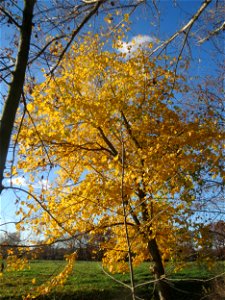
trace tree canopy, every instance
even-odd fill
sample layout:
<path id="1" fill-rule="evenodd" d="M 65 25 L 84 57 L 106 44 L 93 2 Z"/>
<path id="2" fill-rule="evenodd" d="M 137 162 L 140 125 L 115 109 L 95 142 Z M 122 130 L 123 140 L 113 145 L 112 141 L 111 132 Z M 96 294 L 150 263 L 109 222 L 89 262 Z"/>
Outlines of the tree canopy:
<path id="1" fill-rule="evenodd" d="M 59 240 L 66 234 L 73 238 L 78 233 L 104 233 L 110 228 L 112 232 L 110 239 L 100 246 L 107 251 L 103 261 L 110 271 L 125 272 L 128 267 L 127 259 L 130 246 L 133 264 L 138 264 L 148 259 L 153 259 L 155 266 L 155 274 L 158 279 L 164 274 L 163 260 L 177 256 L 176 243 L 181 234 L 184 241 L 195 236 L 196 245 L 204 243 L 204 235 L 199 236 L 198 227 L 191 235 L 187 225 L 193 213 L 192 208 L 198 192 L 204 189 L 204 179 L 224 178 L 223 159 L 223 150 L 224 131 L 216 117 L 212 119 L 211 114 L 189 111 L 185 104 L 189 96 L 189 89 L 185 82 L 185 77 L 177 75 L 169 69 L 175 60 L 164 56 L 156 60 L 149 58 L 151 43 L 145 49 L 140 48 L 127 54 L 104 50 L 105 45 L 99 41 L 98 36 L 89 36 L 71 48 L 70 52 L 63 59 L 53 81 L 47 74 L 44 82 L 35 86 L 26 107 L 27 113 L 23 121 L 19 136 L 19 159 L 17 170 L 30 175 L 30 189 L 27 202 L 22 203 L 26 208 L 19 210 L 25 218 L 25 223 L 29 224 L 37 234 L 43 233 L 46 242 L 51 243 Z M 37 178 L 47 180 L 39 195 L 29 200 L 33 192 L 33 183 Z M 49 170 L 49 178 L 43 178 L 43 170 Z M 130 243 L 129 248 L 126 240 L 128 235 Z M 118 43 L 116 50 L 120 49 Z"/>

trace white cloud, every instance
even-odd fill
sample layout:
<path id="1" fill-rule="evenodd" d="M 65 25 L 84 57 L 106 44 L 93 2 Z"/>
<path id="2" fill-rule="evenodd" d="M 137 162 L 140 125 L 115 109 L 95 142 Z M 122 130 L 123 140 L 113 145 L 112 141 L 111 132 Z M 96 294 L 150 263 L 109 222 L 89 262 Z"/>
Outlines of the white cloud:
<path id="1" fill-rule="evenodd" d="M 134 37 L 128 42 L 123 42 L 125 41 L 119 42 L 119 46 L 118 51 L 122 53 L 131 53 L 135 51 L 139 48 L 145 48 L 149 43 L 153 43 L 156 42 L 156 39 L 153 37 L 146 35 L 138 35 Z"/>
<path id="2" fill-rule="evenodd" d="M 28 181 L 22 176 L 18 176 L 20 177 L 14 177 L 10 179 L 5 179 L 5 180 L 4 184 L 9 186 L 13 186 L 17 187 L 24 188 L 28 187 Z M 46 179 L 41 179 L 43 180 L 40 180 L 31 184 L 35 189 L 42 189 L 46 190 L 46 189 L 50 188 L 50 184 L 49 183 Z"/>
<path id="3" fill-rule="evenodd" d="M 15 177 L 8 179 L 10 178 L 5 179 L 5 185 L 7 184 L 11 186 L 16 186 L 23 187 L 27 186 L 27 183 L 25 177 L 21 176 L 17 177 Z"/>

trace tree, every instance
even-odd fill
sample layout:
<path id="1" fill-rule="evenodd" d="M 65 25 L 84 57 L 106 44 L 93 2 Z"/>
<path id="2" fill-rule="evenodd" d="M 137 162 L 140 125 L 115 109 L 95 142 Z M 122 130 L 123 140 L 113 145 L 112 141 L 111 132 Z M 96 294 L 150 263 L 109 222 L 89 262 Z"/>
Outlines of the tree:
<path id="1" fill-rule="evenodd" d="M 29 222 L 37 234 L 41 231 L 45 234 L 46 242 L 51 243 L 57 241 L 66 233 L 73 237 L 78 232 L 99 234 L 111 229 L 111 237 L 102 246 L 106 251 L 103 261 L 111 272 L 122 272 L 128 269 L 127 259 L 128 253 L 124 220 L 127 227 L 132 257 L 132 264 L 136 265 L 151 257 L 154 263 L 154 271 L 160 299 L 170 299 L 170 289 L 166 280 L 163 260 L 176 254 L 176 231 L 187 228 L 185 219 L 191 216 L 191 207 L 195 200 L 197 191 L 202 188 L 201 176 L 224 178 L 224 172 L 221 168 L 223 148 L 224 131 L 215 117 L 212 121 L 210 115 L 190 112 L 185 106 L 177 106 L 176 94 L 188 95 L 188 87 L 184 84 L 185 78 L 174 73 L 167 67 L 174 60 L 166 57 L 149 60 L 152 44 L 148 48 L 136 50 L 129 56 L 103 50 L 104 45 L 99 42 L 98 36 L 90 36 L 80 41 L 80 45 L 72 46 L 70 52 L 64 56 L 53 81 L 46 75 L 46 81 L 34 87 L 27 109 L 28 113 L 23 122 L 19 138 L 19 154 L 18 170 L 31 175 L 31 181 L 48 169 L 55 178 L 53 182 L 49 181 L 49 189 L 42 189 L 39 196 L 33 197 L 36 202 L 35 206 L 31 204 L 32 185 L 25 205 L 28 209 L 24 208 L 25 223 Z M 37 215 L 37 218 L 28 219 L 30 215 Z M 166 58 L 166 66 L 162 61 Z M 120 47 L 120 41 L 116 47 Z"/>
<path id="2" fill-rule="evenodd" d="M 103 159 L 102 164 L 112 164 L 100 172 L 98 187 L 105 187 L 106 182 L 119 175 L 121 180 L 118 177 L 116 193 L 120 198 L 122 205 L 121 210 L 118 209 L 120 218 L 118 222 L 113 223 L 111 220 L 114 213 L 117 215 L 117 209 L 109 213 L 108 223 L 104 219 L 104 214 L 107 216 L 109 203 L 106 201 L 106 206 L 99 205 L 99 212 L 102 211 L 105 213 L 101 215 L 103 221 L 98 220 L 97 213 L 93 215 L 100 223 L 99 227 L 93 226 L 92 222 L 85 224 L 84 220 L 81 220 L 80 227 L 78 226 L 82 233 L 91 234 L 94 229 L 94 234 L 104 234 L 109 226 L 113 227 L 114 235 L 112 235 L 111 243 L 102 244 L 107 250 L 113 250 L 117 242 L 116 239 L 121 230 L 115 227 L 125 228 L 128 225 L 128 236 L 124 232 L 123 241 L 130 238 L 129 235 L 144 236 L 144 230 L 149 230 L 150 236 L 154 236 L 154 231 L 157 229 L 152 226 L 151 218 L 155 221 L 164 214 L 168 205 L 169 211 L 168 218 L 162 220 L 162 228 L 164 229 L 166 223 L 168 223 L 168 232 L 171 233 L 171 241 L 174 241 L 172 237 L 175 235 L 179 223 L 185 222 L 185 218 L 190 217 L 193 206 L 185 214 L 183 210 L 183 216 L 178 216 L 175 219 L 173 217 L 177 207 L 179 208 L 181 194 L 183 193 L 186 202 L 189 196 L 196 198 L 196 192 L 201 185 L 201 192 L 206 186 L 204 185 L 206 181 L 210 182 L 214 175 L 213 181 L 216 186 L 223 187 L 223 179 L 221 179 L 224 176 L 222 159 L 216 159 L 222 155 L 222 150 L 218 150 L 216 145 L 208 150 L 206 148 L 201 155 L 201 146 L 206 145 L 207 138 L 210 145 L 210 134 L 212 143 L 215 138 L 216 144 L 223 138 L 222 124 L 224 124 L 224 115 L 221 108 L 224 100 L 221 97 L 220 105 L 216 93 L 211 94 L 212 90 L 202 90 L 202 85 L 197 98 L 195 92 L 190 100 L 190 95 L 188 93 L 183 93 L 186 87 L 182 86 L 181 78 L 177 76 L 181 63 L 186 61 L 181 59 L 181 55 L 187 55 L 190 58 L 190 53 L 186 51 L 192 48 L 196 38 L 202 46 L 208 38 L 213 42 L 223 29 L 223 20 L 222 8 L 219 1 L 204 1 L 183 26 L 168 38 L 164 39 L 147 54 L 152 57 L 154 68 L 159 71 L 158 67 L 161 66 L 162 70 L 159 70 L 166 74 L 167 78 L 164 78 L 164 81 L 154 77 L 149 79 L 146 75 L 146 83 L 148 87 L 145 89 L 146 94 L 142 93 L 146 99 L 156 92 L 158 96 L 152 97 L 156 106 L 153 111 L 153 128 L 148 137 L 151 137 L 152 152 L 155 152 L 155 156 L 148 154 L 149 145 L 145 148 L 146 139 L 145 134 L 147 131 L 144 131 L 140 134 L 140 142 L 138 136 L 140 129 L 139 125 L 143 122 L 139 119 L 140 124 L 135 123 L 138 122 L 135 116 L 136 113 L 141 119 L 142 109 L 149 109 L 147 104 L 136 107 L 132 114 L 131 103 L 119 112 L 117 107 L 117 114 L 112 117 L 110 112 L 107 115 L 106 110 L 113 108 L 113 105 L 108 105 L 102 117 L 99 117 L 99 123 L 104 115 L 106 121 L 106 115 L 110 117 L 109 121 L 103 122 L 103 128 L 100 126 L 96 129 L 94 136 L 96 136 L 97 142 L 93 139 L 93 132 L 88 130 L 85 125 L 78 123 L 77 128 L 83 133 L 86 129 L 87 137 L 81 136 L 85 140 L 85 144 L 76 143 L 74 148 L 74 142 L 69 140 L 70 131 L 73 125 L 66 121 L 70 121 L 63 117 L 57 124 L 56 135 L 60 129 L 59 123 L 66 122 L 68 133 L 68 136 L 55 141 L 54 131 L 49 137 L 39 122 L 46 122 L 44 115 L 48 106 L 49 111 L 54 109 L 60 117 L 63 113 L 66 117 L 67 109 L 63 112 L 61 102 L 58 108 L 58 95 L 56 95 L 54 106 L 50 106 L 52 98 L 48 105 L 44 107 L 42 117 L 37 118 L 33 115 L 33 110 L 42 105 L 33 101 L 32 91 L 38 79 L 34 74 L 37 70 L 33 68 L 45 67 L 49 82 L 55 80 L 55 74 L 58 82 L 61 71 L 63 75 L 63 56 L 75 41 L 75 38 L 81 30 L 84 36 L 86 33 L 85 29 L 89 30 L 89 27 L 84 25 L 93 25 L 87 22 L 95 17 L 100 20 L 100 24 L 105 16 L 106 24 L 111 25 L 105 30 L 97 27 L 103 36 L 103 39 L 108 36 L 108 32 L 120 35 L 120 27 L 115 25 L 126 26 L 123 21 L 127 21 L 130 14 L 143 1 L 130 1 L 121 6 L 120 1 L 75 1 L 72 4 L 71 1 L 54 1 L 54 3 L 44 5 L 39 0 L 34 8 L 33 19 L 29 13 L 29 22 L 21 22 L 22 13 L 24 10 L 13 1 L 6 1 L 1 6 L 1 21 L 3 25 L 14 27 L 11 34 L 15 36 L 14 43 L 16 49 L 20 35 L 21 38 L 25 28 L 23 24 L 28 25 L 30 31 L 32 26 L 33 34 L 30 41 L 27 40 L 25 48 L 21 47 L 25 54 L 22 68 L 15 69 L 13 74 L 12 70 L 17 56 L 14 49 L 7 49 L 7 55 L 1 54 L 1 70 L 3 73 L 0 78 L 8 85 L 8 79 L 10 76 L 19 79 L 18 86 L 15 85 L 14 80 L 10 84 L 9 92 L 7 90 L 4 98 L 5 108 L 8 107 L 8 110 L 4 109 L 0 127 L 0 153 L 1 154 L 0 183 L 3 179 L 3 172 L 5 167 L 6 155 L 9 147 L 10 136 L 14 126 L 14 129 L 18 136 L 13 139 L 13 154 L 12 161 L 7 165 L 10 166 L 10 174 L 4 174 L 11 177 L 16 175 L 14 166 L 16 163 L 16 146 L 19 139 L 20 130 L 24 120 L 25 126 L 29 126 L 29 132 L 33 123 L 34 144 L 25 143 L 22 150 L 22 156 L 18 156 L 18 159 L 29 159 L 32 148 L 35 154 L 41 156 L 37 159 L 38 165 L 33 164 L 33 158 L 30 160 L 31 165 L 29 165 L 29 161 L 19 164 L 18 172 L 22 166 L 22 169 L 29 173 L 30 170 L 37 180 L 36 166 L 39 169 L 39 179 L 41 181 L 42 194 L 38 195 L 37 191 L 34 192 L 35 182 L 29 191 L 24 191 L 33 197 L 41 209 L 36 213 L 31 198 L 20 202 L 28 208 L 24 210 L 24 218 L 27 218 L 27 223 L 31 217 L 36 227 L 40 223 L 39 229 L 36 228 L 38 234 L 40 230 L 45 230 L 46 236 L 51 237 L 51 228 L 49 229 L 46 222 L 51 219 L 52 226 L 56 229 L 56 225 L 61 229 L 58 230 L 58 236 L 55 234 L 46 242 L 53 243 L 65 233 L 73 237 L 76 236 L 74 223 L 71 221 L 72 231 L 68 230 L 67 220 L 61 220 L 57 213 L 66 208 L 64 204 L 60 204 L 61 199 L 67 199 L 64 194 L 66 191 L 73 196 L 73 187 L 65 187 L 63 182 L 60 182 L 60 175 L 65 181 L 68 180 L 68 185 L 73 184 L 79 179 L 83 180 L 84 177 L 86 181 L 90 179 L 91 182 L 95 182 L 94 176 L 92 180 L 92 172 L 88 171 L 88 163 L 81 168 L 80 173 L 78 170 L 74 178 L 72 167 L 67 160 L 70 155 L 73 156 L 74 153 L 80 149 L 80 153 L 76 159 L 80 159 L 81 153 L 85 153 L 84 158 L 87 159 L 88 153 L 95 153 L 96 161 L 89 161 L 90 166 L 99 167 L 96 160 Z M 97 69 L 96 74 L 91 72 L 94 82 L 87 80 L 83 74 L 82 81 L 79 82 L 78 73 L 75 72 L 76 82 L 80 83 L 77 86 L 83 86 L 83 82 L 87 87 L 86 92 L 92 93 L 98 98 L 97 95 L 100 89 L 100 95 L 104 90 L 107 96 L 107 84 L 104 75 L 109 62 L 112 65 L 112 58 L 108 60 L 105 58 L 105 63 L 102 69 L 102 73 Z M 174 160 L 175 162 L 173 171 L 179 169 L 176 176 L 180 178 L 180 184 L 176 188 L 177 178 L 170 177 L 166 170 L 162 172 L 165 175 L 161 176 L 162 163 L 158 165 L 153 163 L 153 170 L 156 170 L 155 176 L 151 183 L 153 185 L 153 198 L 162 198 L 160 203 L 154 204 L 155 200 L 150 200 L 149 191 L 143 184 L 144 181 L 148 182 L 152 178 L 150 169 L 146 172 L 146 165 L 158 160 L 160 153 L 164 159 L 161 161 L 166 162 L 166 165 L 169 168 Z M 45 171 L 48 166 L 52 175 L 54 171 L 66 167 L 70 173 L 63 174 L 67 170 L 61 171 L 63 173 L 59 175 L 59 185 L 57 190 L 57 179 L 52 197 L 58 197 L 58 200 L 52 200 L 53 204 L 48 204 L 50 200 L 45 189 L 49 190 L 48 184 L 45 184 Z M 170 61 L 171 64 L 163 65 L 162 60 L 156 61 L 153 56 L 171 48 L 174 43 L 176 45 L 176 59 L 174 58 L 174 62 Z M 162 129 L 161 123 L 165 123 L 168 128 L 178 121 L 178 128 L 174 125 L 174 132 L 167 132 L 167 135 L 172 135 L 173 138 L 166 142 L 158 137 L 165 134 L 159 130 L 159 132 L 155 133 L 157 127 Z M 156 211 L 156 217 L 150 217 L 150 227 L 146 229 L 144 223 L 148 222 L 144 220 L 144 211 L 145 201 L 149 205 L 150 202 Z M 168 257 L 170 250 L 167 251 L 161 235 L 161 227 L 159 226 L 156 234 L 160 236 L 160 238 L 157 236 L 157 242 L 160 250 L 162 247 L 164 256 L 163 257 Z M 170 103 L 171 98 L 178 85 L 178 90 L 189 97 L 189 99 L 179 101 L 175 100 L 174 103 Z M 94 202 L 100 201 L 115 190 L 115 185 L 109 188 L 106 183 L 106 190 L 100 198 L 94 197 Z M 133 90 L 137 87 L 131 75 L 130 84 L 124 84 L 124 89 L 119 85 L 119 91 L 122 90 L 121 97 L 133 84 Z M 144 258 L 138 257 L 141 252 L 141 248 L 134 253 L 132 251 L 128 251 L 131 258 L 132 256 L 137 263 Z M 185 165 L 182 161 L 180 170 L 178 167 L 179 159 L 187 156 L 183 154 L 189 154 L 189 164 Z M 155 1 L 146 1 L 154 9 L 154 12 L 159 13 L 160 5 L 156 4 Z M 186 135 L 175 136 L 175 130 L 185 127 Z M 198 97 L 201 99 L 204 98 L 202 102 L 205 105 L 204 113 L 197 109 L 200 101 L 197 100 Z M 98 115 L 93 113 L 94 107 L 97 109 L 99 108 L 91 102 L 92 107 L 90 106 L 90 118 Z M 19 101 L 23 102 L 20 104 L 20 115 L 14 124 L 15 113 L 19 106 Z M 43 222 L 39 221 L 37 213 L 45 211 L 45 216 Z M 175 148 L 178 151 L 173 159 L 169 155 L 169 148 L 172 144 L 171 155 Z M 192 142 L 185 150 L 181 150 L 184 145 L 181 140 L 184 139 L 187 143 Z M 200 142 L 200 133 L 209 130 L 209 135 L 203 134 L 203 143 Z M 168 111 L 171 116 L 171 123 L 165 123 Z M 126 267 L 118 254 L 118 260 L 121 260 L 121 268 L 118 263 L 118 268 L 122 269 Z M 26 88 L 23 85 L 25 70 L 27 70 Z M 126 14 L 122 15 L 120 19 L 117 17 L 118 9 Z M 168 198 L 171 196 L 171 202 L 177 202 L 178 206 L 168 203 Z M 157 184 L 159 184 L 159 194 L 154 195 Z M 130 171 L 134 179 L 127 182 Z M 71 80 L 63 81 L 66 86 L 70 86 Z M 110 260 L 110 251 L 108 251 L 108 256 L 106 254 L 105 261 Z M 153 91 L 149 94 L 148 88 L 152 83 Z M 167 87 L 168 91 L 162 92 L 162 85 Z M 69 117 L 72 113 L 77 114 L 74 109 L 68 112 Z M 136 166 L 131 164 L 131 160 L 138 161 Z M 82 219 L 82 204 L 80 204 L 80 217 Z M 129 194 L 131 187 L 137 193 Z M 140 194 L 141 190 L 147 190 L 147 194 Z M 148 257 L 144 248 L 142 256 Z M 89 60 L 93 62 L 94 69 L 96 71 L 95 61 L 93 62 L 93 58 Z M 192 137 L 196 137 L 196 144 L 193 144 Z M 206 16 L 207 23 L 202 23 L 203 18 Z M 109 78 L 113 79 L 118 75 L 111 76 L 110 71 Z M 122 83 L 126 76 L 119 77 Z M 25 7 L 31 5 L 25 0 Z M 58 210 L 55 207 L 57 201 L 59 201 Z M 17 70 L 21 78 L 15 76 Z M 180 142 L 174 146 L 176 138 Z M 137 225 L 137 221 L 141 218 L 141 224 Z M 142 225 L 145 229 L 136 230 Z M 116 71 L 119 70 L 117 58 Z M 88 73 L 88 61 L 85 66 Z M 157 106 L 156 99 L 161 98 Z M 182 173 L 183 170 L 189 170 L 188 173 Z M 192 167 L 191 167 L 191 155 L 193 156 Z M 213 128 L 215 129 L 215 137 L 213 137 Z M 84 199 L 83 204 L 90 203 Z M 81 67 L 78 68 L 79 72 L 83 72 Z M 60 96 L 59 100 L 65 96 L 61 97 L 58 89 L 57 92 Z M 87 114 L 86 106 L 82 106 Z M 199 135 L 194 131 L 199 129 Z M 212 155 L 211 159 L 203 161 Z M 140 191 L 137 192 L 137 187 L 140 186 Z M 78 110 L 80 112 L 80 105 L 77 106 Z M 114 129 L 111 131 L 111 122 Z M 137 208 L 141 208 L 142 210 L 140 213 Z M 60 68 L 58 73 L 56 73 L 57 68 Z M 189 168 L 194 168 L 192 173 Z M 117 170 L 115 175 L 112 170 Z M 174 2 L 174 5 L 178 4 L 178 1 Z M 76 40 L 79 44 L 82 40 Z M 149 117 L 144 115 L 147 121 Z M 24 138 L 24 126 L 22 139 Z M 165 154 L 161 148 L 165 148 Z M 0 186 L 0 192 L 4 186 Z M 198 140 L 200 145 L 196 146 Z M 192 180 L 195 184 L 191 186 Z M 171 192 L 173 184 L 174 191 Z M 14 31 L 15 27 L 19 32 Z M 29 54 L 29 61 L 26 56 Z M 140 75 L 143 70 L 140 68 Z M 216 106 L 216 113 L 213 111 Z M 199 158 L 195 159 L 198 153 Z M 16 89 L 16 94 L 12 91 Z M 196 149 L 191 153 L 191 149 Z M 96 195 L 100 192 L 96 190 Z M 93 207 L 98 204 L 93 203 Z M 149 210 L 146 218 L 148 219 Z M 75 55 L 78 55 L 75 49 Z M 68 90 L 62 91 L 68 93 Z M 214 121 L 209 119 L 213 117 Z M 188 129 L 191 129 L 187 135 Z M 136 153 L 129 154 L 132 151 Z M 119 250 L 119 241 L 117 246 Z M 101 58 L 97 57 L 96 61 Z M 43 136 L 48 139 L 44 140 Z M 7 186 L 6 189 L 12 188 Z M 137 65 L 141 65 L 139 61 Z M 215 87 L 215 79 L 213 85 Z M 213 102 L 213 110 L 211 104 Z M 201 164 L 205 166 L 201 168 Z M 92 196 L 90 202 L 93 201 Z M 175 105 L 180 104 L 175 108 Z M 128 165 L 133 166 L 128 168 Z M 15 190 L 18 188 L 12 187 Z M 93 208 L 90 208 L 90 213 Z M 217 42 L 215 46 L 218 47 Z M 17 61 L 19 62 L 19 55 Z M 171 70 L 167 72 L 166 69 Z M 184 109 L 183 105 L 187 107 Z M 144 156 L 143 161 L 141 157 Z M 86 187 L 84 183 L 84 190 Z M 184 192 L 186 188 L 187 193 Z M 139 201 L 140 204 L 135 203 Z M 21 207 L 20 212 L 23 211 Z M 140 214 L 136 216 L 135 213 Z M 163 274 L 164 270 L 161 268 Z M 174 93 L 175 97 L 177 92 Z M 128 108 L 130 104 L 130 110 Z"/>

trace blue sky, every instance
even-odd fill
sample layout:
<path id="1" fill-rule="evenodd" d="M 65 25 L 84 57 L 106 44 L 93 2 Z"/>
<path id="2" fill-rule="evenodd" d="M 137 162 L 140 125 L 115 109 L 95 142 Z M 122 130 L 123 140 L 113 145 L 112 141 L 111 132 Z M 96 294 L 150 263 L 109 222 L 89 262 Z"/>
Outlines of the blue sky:
<path id="1" fill-rule="evenodd" d="M 136 10 L 131 19 L 132 24 L 130 25 L 131 29 L 128 33 L 127 42 L 129 42 L 136 37 L 153 38 L 159 39 L 159 42 L 166 39 L 186 23 L 193 14 L 201 5 L 202 1 L 192 1 L 178 1 L 178 5 L 175 5 L 176 1 L 161 1 L 158 5 L 161 12 L 159 16 L 154 8 L 150 8 L 142 6 Z M 209 53 L 214 49 L 211 42 L 207 42 L 200 46 L 198 45 L 196 40 L 193 39 L 191 46 L 193 58 L 193 61 L 190 70 L 190 76 L 193 75 L 205 76 L 205 74 L 212 73 L 215 71 L 215 65 L 213 60 L 209 58 Z M 16 220 L 15 211 L 17 206 L 16 202 L 17 196 L 26 197 L 26 195 L 20 193 L 16 195 L 12 190 L 6 190 L 2 193 L 0 205 L 0 224 L 3 223 Z M 0 33 L 1 35 L 1 48 L 9 44 L 12 32 L 10 29 L 4 30 L 2 29 Z M 168 47 L 168 54 L 175 55 L 181 46 L 181 38 L 179 37 L 174 43 L 174 44 Z M 13 231 L 14 229 L 11 224 L 0 228 L 1 229 Z M 21 177 L 19 179 L 19 185 L 26 187 L 25 179 Z M 3 108 L 2 104 L 3 102 L 1 98 L 0 105 L 0 112 Z M 4 85 L 0 85 L 2 93 L 5 89 Z"/>

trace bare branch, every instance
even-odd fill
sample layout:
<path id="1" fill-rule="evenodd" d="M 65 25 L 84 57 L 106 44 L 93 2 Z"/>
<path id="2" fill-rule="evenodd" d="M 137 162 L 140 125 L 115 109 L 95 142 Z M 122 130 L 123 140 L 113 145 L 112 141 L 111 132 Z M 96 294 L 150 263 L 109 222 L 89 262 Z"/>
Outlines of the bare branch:
<path id="1" fill-rule="evenodd" d="M 225 29 L 225 21 L 224 21 L 221 26 L 220 26 L 214 30 L 208 33 L 208 35 L 204 38 L 202 38 L 199 42 L 199 44 L 205 43 L 204 42 L 209 40 L 212 36 L 217 35 L 221 32 L 219 31 L 224 31 Z"/>
<path id="2" fill-rule="evenodd" d="M 160 49 L 164 49 L 169 44 L 177 37 L 182 33 L 185 33 L 186 30 L 194 25 L 194 24 L 199 17 L 206 8 L 212 1 L 213 0 L 205 0 L 201 6 L 198 10 L 192 17 L 187 24 L 186 24 L 179 30 L 175 33 L 168 39 L 161 44 L 152 51 L 150 55 L 152 55 Z"/>
<path id="3" fill-rule="evenodd" d="M 82 2 L 84 2 L 86 4 L 92 4 L 102 1 L 100 0 L 82 0 Z"/>
<path id="4" fill-rule="evenodd" d="M 29 64 L 31 64 L 44 53 L 47 48 L 54 42 L 66 37 L 67 35 L 64 34 L 56 37 L 55 37 L 48 42 L 35 56 L 35 57 L 31 59 L 28 63 Z"/>
<path id="5" fill-rule="evenodd" d="M 8 17 L 9 21 L 10 22 L 14 24 L 20 29 L 21 28 L 21 24 L 20 26 L 16 21 L 10 14 L 6 9 L 1 6 L 0 8 L 0 12 L 1 11 Z"/>

